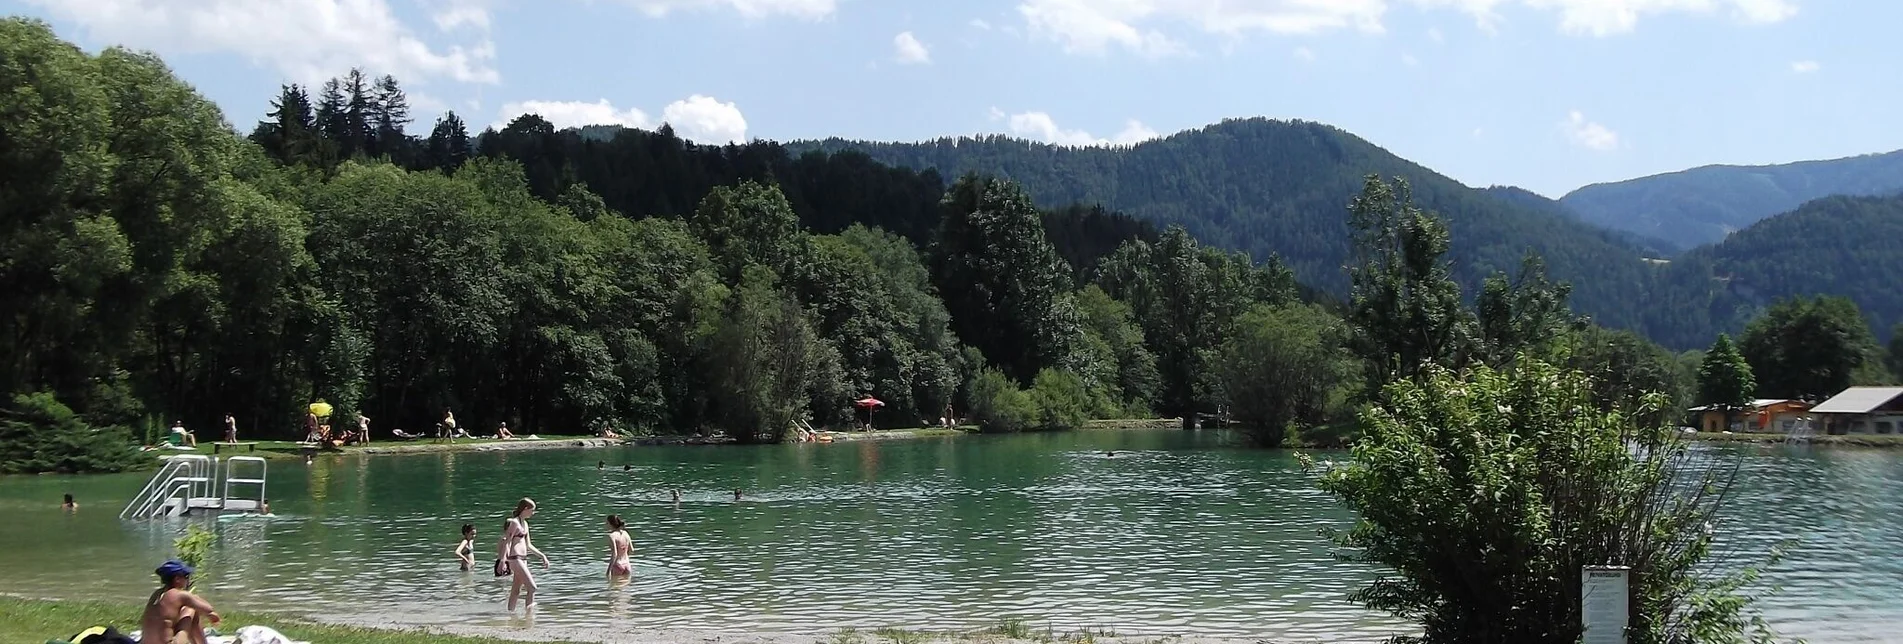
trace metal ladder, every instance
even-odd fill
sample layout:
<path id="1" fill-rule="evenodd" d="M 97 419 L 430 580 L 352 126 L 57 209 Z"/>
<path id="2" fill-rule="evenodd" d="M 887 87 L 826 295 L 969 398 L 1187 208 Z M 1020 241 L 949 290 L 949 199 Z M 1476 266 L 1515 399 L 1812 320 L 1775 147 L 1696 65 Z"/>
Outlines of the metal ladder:
<path id="1" fill-rule="evenodd" d="M 212 457 L 194 454 L 173 455 L 122 511 L 119 518 L 148 518 L 154 516 L 177 516 L 189 510 L 195 500 L 210 497 L 217 477 L 218 461 Z"/>
<path id="2" fill-rule="evenodd" d="M 1799 420 L 1797 425 L 1785 438 L 1785 444 L 1805 444 L 1809 443 L 1811 438 L 1814 434 L 1813 422 L 1809 419 Z"/>
<path id="3" fill-rule="evenodd" d="M 233 456 L 225 464 L 217 458 L 198 454 L 173 455 L 119 514 L 121 519 L 181 516 L 195 509 L 253 511 L 261 509 L 266 495 L 266 460 L 260 457 Z M 256 476 L 235 476 L 240 464 L 255 464 Z M 238 491 L 251 493 L 237 498 L 233 494 L 233 486 L 249 486 Z M 221 483 L 220 474 L 222 469 L 224 474 Z"/>
<path id="4" fill-rule="evenodd" d="M 259 511 L 266 497 L 265 493 L 267 468 L 265 459 L 260 457 L 236 456 L 227 459 L 224 469 L 224 485 L 221 497 L 222 509 L 240 511 Z M 247 463 L 256 463 L 256 477 L 238 477 L 239 465 Z M 234 484 L 250 487 L 251 497 L 242 497 L 234 495 L 232 489 Z"/>

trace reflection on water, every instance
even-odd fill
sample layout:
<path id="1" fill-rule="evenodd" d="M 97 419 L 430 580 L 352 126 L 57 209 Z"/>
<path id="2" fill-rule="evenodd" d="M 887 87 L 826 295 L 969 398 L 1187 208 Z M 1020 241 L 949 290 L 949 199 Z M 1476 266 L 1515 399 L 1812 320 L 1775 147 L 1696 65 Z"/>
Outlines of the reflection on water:
<path id="1" fill-rule="evenodd" d="M 1329 641 L 1373 641 L 1407 626 L 1353 607 L 1344 597 L 1372 577 L 1368 569 L 1335 561 L 1317 529 L 1347 525 L 1348 518 L 1285 453 L 1229 449 L 1185 432 L 1157 431 L 741 448 L 653 448 L 320 459 L 315 465 L 273 462 L 271 496 L 276 516 L 204 521 L 221 533 L 208 584 L 220 606 L 359 615 L 418 625 L 458 624 L 522 630 L 551 626 L 814 632 L 844 627 L 973 628 L 1011 616 L 1055 628 L 1108 628 L 1125 635 L 1179 633 Z M 1877 641 L 1903 624 L 1903 503 L 1893 491 L 1903 484 L 1903 455 L 1886 452 L 1747 452 L 1726 538 L 1760 550 L 1785 537 L 1802 540 L 1767 580 L 1786 589 L 1768 605 L 1779 631 L 1820 641 Z M 183 522 L 120 523 L 112 514 L 144 482 L 140 477 L 10 478 L 0 490 L 0 509 L 29 520 L 0 523 L 1 559 L 16 588 L 49 594 L 138 600 Z M 553 566 L 534 569 L 541 589 L 533 619 L 503 611 L 508 581 L 488 573 L 503 518 L 522 495 L 538 500 L 533 537 Z M 609 580 L 603 515 L 620 513 L 635 541 L 632 579 Z M 453 552 L 462 522 L 477 526 L 477 570 L 459 572 Z M 70 488 L 86 506 L 72 517 L 57 511 L 59 495 Z"/>

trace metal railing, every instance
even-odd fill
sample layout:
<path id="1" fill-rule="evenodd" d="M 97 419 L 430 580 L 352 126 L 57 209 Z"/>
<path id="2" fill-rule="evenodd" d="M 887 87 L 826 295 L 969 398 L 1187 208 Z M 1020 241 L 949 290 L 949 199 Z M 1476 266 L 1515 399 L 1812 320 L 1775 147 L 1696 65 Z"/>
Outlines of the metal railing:
<path id="1" fill-rule="evenodd" d="M 149 517 L 170 499 L 182 492 L 187 499 L 209 495 L 218 470 L 217 460 L 204 455 L 180 454 L 170 458 L 121 512 L 120 519 Z"/>

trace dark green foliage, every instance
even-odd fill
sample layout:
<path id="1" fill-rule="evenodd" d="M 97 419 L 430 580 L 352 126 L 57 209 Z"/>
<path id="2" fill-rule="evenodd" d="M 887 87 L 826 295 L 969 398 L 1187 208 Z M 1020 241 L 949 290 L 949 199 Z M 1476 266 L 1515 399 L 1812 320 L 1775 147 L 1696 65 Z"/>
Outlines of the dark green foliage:
<path id="1" fill-rule="evenodd" d="M 1860 370 L 1878 365 L 1880 350 L 1856 304 L 1847 298 L 1822 296 L 1815 298 L 1796 298 L 1776 303 L 1762 316 L 1750 323 L 1739 345 L 1739 351 L 1757 376 L 1757 395 L 1767 398 L 1786 398 L 1820 401 L 1835 395 L 1851 385 Z"/>
<path id="2" fill-rule="evenodd" d="M 707 244 L 724 278 L 736 281 L 745 265 L 755 264 L 771 268 L 777 272 L 787 272 L 796 259 L 794 250 L 800 223 L 779 189 L 747 180 L 736 187 L 716 187 L 686 219 L 691 230 Z"/>
<path id="3" fill-rule="evenodd" d="M 1219 347 L 1233 335 L 1236 318 L 1255 304 L 1288 302 L 1294 298 L 1293 279 L 1273 256 L 1264 266 L 1256 267 L 1247 256 L 1200 245 L 1181 227 L 1171 226 L 1154 245 L 1140 240 L 1128 242 L 1104 260 L 1097 277 L 1107 293 L 1129 304 L 1151 354 L 1155 356 L 1160 384 L 1156 409 L 1164 415 L 1184 417 L 1186 424 L 1200 411 L 1214 411 L 1216 396 L 1214 361 Z"/>
<path id="4" fill-rule="evenodd" d="M 1588 326 L 1569 335 L 1564 343 L 1569 345 L 1569 353 L 1563 366 L 1591 377 L 1594 397 L 1607 410 L 1619 407 L 1630 408 L 1648 394 L 1663 394 L 1673 408 L 1684 408 L 1692 403 L 1692 392 L 1682 375 L 1678 357 L 1632 332 Z"/>
<path id="5" fill-rule="evenodd" d="M 1324 474 L 1321 487 L 1344 501 L 1359 516 L 1354 528 L 1337 536 L 1345 557 L 1392 571 L 1353 596 L 1366 606 L 1419 622 L 1421 636 L 1396 639 L 1421 643 L 1506 644 L 1579 641 L 1582 632 L 1580 568 L 1599 564 L 1631 567 L 1629 641 L 1637 643 L 1717 642 L 1766 641 L 1768 633 L 1748 633 L 1747 600 L 1736 595 L 1738 578 L 1714 578 L 1711 523 L 1719 513 L 1737 471 L 1736 461 L 1717 465 L 1689 453 L 1686 442 L 1664 420 L 1663 399 L 1654 397 L 1637 407 L 1602 409 L 1590 378 L 1528 358 L 1506 372 L 1479 365 L 1465 378 L 1433 365 L 1416 379 L 1395 381 L 1381 398 L 1389 402 L 1363 415 L 1364 437 L 1354 446 L 1348 466 Z"/>
<path id="6" fill-rule="evenodd" d="M 837 371 L 838 361 L 832 350 L 814 332 L 805 312 L 793 295 L 778 289 L 771 271 L 759 265 L 747 266 L 741 281 L 730 297 L 716 331 L 710 337 L 707 364 L 712 377 L 709 394 L 714 400 L 712 420 L 743 443 L 778 442 L 815 401 L 814 392 L 832 393 L 837 404 L 844 404 L 843 390 L 828 390 L 819 381 Z"/>
<path id="7" fill-rule="evenodd" d="M 1892 327 L 1890 340 L 1886 353 L 1886 364 L 1892 376 L 1903 378 L 1903 323 L 1899 323 L 1896 327 Z"/>
<path id="8" fill-rule="evenodd" d="M 1891 195 L 1903 190 L 1903 152 L 1767 166 L 1711 166 L 1579 188 L 1559 200 L 1587 222 L 1659 238 L 1684 248 L 1719 242 L 1733 231 L 1744 229 L 1769 216 L 1791 210 L 1811 200 L 1836 195 Z"/>
<path id="9" fill-rule="evenodd" d="M 0 474 L 44 472 L 114 472 L 124 470 L 139 461 L 130 434 L 122 427 L 93 428 L 48 392 L 14 395 L 9 406 L 0 410 Z"/>
<path id="10" fill-rule="evenodd" d="M 985 367 L 969 382 L 968 405 L 968 416 L 983 432 L 998 433 L 1018 432 L 1034 427 L 1038 420 L 1038 408 L 1032 398 L 1017 385 L 1010 376 L 995 368 Z"/>
<path id="11" fill-rule="evenodd" d="M 1571 285 L 1551 283 L 1547 278 L 1543 261 L 1538 256 L 1528 255 L 1518 274 L 1510 280 L 1502 274 L 1485 279 L 1475 304 L 1480 359 L 1490 366 L 1504 367 L 1519 357 L 1530 355 L 1548 360 L 1554 359 L 1554 350 L 1566 335 L 1581 324 L 1571 314 L 1566 302 Z"/>
<path id="12" fill-rule="evenodd" d="M 1896 239 L 1903 239 L 1903 196 L 1882 197 L 1832 197 L 1810 202 L 1794 211 L 1771 217 L 1737 232 L 1718 245 L 1696 249 L 1671 265 L 1675 272 L 1694 268 L 1680 264 L 1700 263 L 1714 275 L 1723 276 L 1725 289 L 1716 295 L 1706 292 L 1687 293 L 1682 299 L 1658 297 L 1653 300 L 1662 317 L 1675 305 L 1694 311 L 1701 308 L 1731 311 L 1713 321 L 1715 331 L 1737 331 L 1761 310 L 1782 299 L 1823 294 L 1842 296 L 1854 301 L 1874 329 L 1886 330 L 1903 321 L 1903 252 L 1897 252 Z M 1668 346 L 1688 346 L 1685 342 L 1654 336 Z"/>
<path id="13" fill-rule="evenodd" d="M 952 317 L 952 327 L 962 341 L 981 350 L 988 361 L 1019 382 L 1029 382 L 1039 370 L 1071 360 L 1080 332 L 1074 310 L 1062 295 L 1070 290 L 1070 271 L 1045 238 L 1038 213 L 1028 197 L 1012 182 L 987 177 L 965 176 L 952 186 L 943 200 L 944 218 L 931 253 L 934 281 Z"/>
<path id="14" fill-rule="evenodd" d="M 1084 333 L 1081 351 L 1085 353 L 1080 374 L 1087 386 L 1097 388 L 1105 392 L 1114 408 L 1131 417 L 1142 417 L 1150 414 L 1161 385 L 1154 356 L 1147 349 L 1142 328 L 1136 323 L 1130 306 L 1113 298 L 1097 285 L 1091 284 L 1077 293 L 1075 301 Z"/>
<path id="15" fill-rule="evenodd" d="M 1222 346 L 1216 370 L 1233 419 L 1248 429 L 1252 441 L 1263 447 L 1283 446 L 1288 428 L 1312 428 L 1340 420 L 1348 399 L 1346 391 L 1359 366 L 1345 345 L 1351 338 L 1350 329 L 1338 318 L 1312 305 L 1287 305 L 1279 307 L 1259 305 L 1237 320 L 1237 333 Z"/>
<path id="16" fill-rule="evenodd" d="M 1053 369 L 1045 369 L 1038 372 L 1028 393 L 1029 398 L 1036 411 L 1036 428 L 1042 430 L 1065 430 L 1080 427 L 1093 416 L 1092 411 L 1100 406 L 1081 379 L 1069 372 Z"/>
<path id="17" fill-rule="evenodd" d="M 1366 393 L 1379 396 L 1388 383 L 1415 378 L 1432 366 L 1455 369 L 1465 366 L 1475 347 L 1472 314 L 1462 306 L 1459 287 L 1452 281 L 1445 256 L 1449 246 L 1448 230 L 1438 217 L 1413 205 L 1407 181 L 1398 179 L 1392 186 L 1370 175 L 1361 194 L 1350 203 L 1350 220 L 1355 231 L 1357 262 L 1349 267 L 1354 284 L 1348 320 L 1356 332 L 1352 345 L 1368 364 Z"/>
<path id="18" fill-rule="evenodd" d="M 1704 355 L 1698 373 L 1695 403 L 1716 407 L 1731 413 L 1749 408 L 1758 388 L 1752 367 L 1739 352 L 1728 335 L 1721 334 L 1711 348 Z"/>

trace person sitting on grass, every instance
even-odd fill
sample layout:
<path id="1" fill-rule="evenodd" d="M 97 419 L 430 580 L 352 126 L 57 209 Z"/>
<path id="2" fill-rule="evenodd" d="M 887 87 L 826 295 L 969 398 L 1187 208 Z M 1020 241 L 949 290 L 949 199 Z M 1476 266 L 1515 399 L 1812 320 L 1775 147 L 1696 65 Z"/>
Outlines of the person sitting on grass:
<path id="1" fill-rule="evenodd" d="M 218 624 L 222 619 L 209 603 L 186 589 L 190 586 L 191 567 L 176 559 L 165 562 L 154 571 L 160 577 L 161 587 L 152 594 L 142 616 L 140 638 L 141 644 L 174 644 L 184 642 L 195 644 L 206 644 L 205 623 Z"/>
<path id="2" fill-rule="evenodd" d="M 497 438 L 501 440 L 511 440 L 515 438 L 514 434 L 509 429 L 506 422 L 499 423 Z"/>

